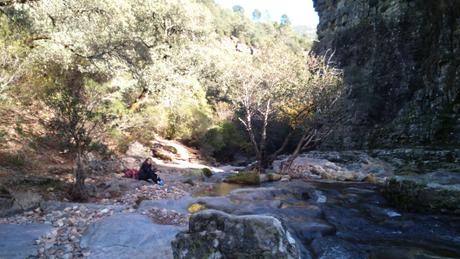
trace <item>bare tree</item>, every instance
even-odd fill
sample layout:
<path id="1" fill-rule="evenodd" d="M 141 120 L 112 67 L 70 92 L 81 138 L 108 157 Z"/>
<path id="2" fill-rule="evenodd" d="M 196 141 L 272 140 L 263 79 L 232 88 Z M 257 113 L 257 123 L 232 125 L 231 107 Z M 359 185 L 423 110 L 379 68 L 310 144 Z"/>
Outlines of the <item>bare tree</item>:
<path id="1" fill-rule="evenodd" d="M 294 150 L 283 165 L 282 172 L 287 174 L 293 162 L 299 155 L 303 151 L 314 146 L 319 144 L 329 136 L 335 128 L 344 118 L 343 107 L 343 102 L 345 93 L 343 84 L 341 71 L 331 66 L 331 56 L 319 56 L 310 55 L 307 57 L 306 68 L 307 72 L 306 87 L 298 90 L 297 93 L 302 95 L 304 99 L 300 100 L 293 97 L 285 108 L 290 111 L 292 125 L 294 129 L 300 130 L 302 134 Z"/>
<path id="2" fill-rule="evenodd" d="M 259 57 L 237 70 L 239 72 L 234 76 L 236 80 L 232 100 L 241 110 L 243 115 L 238 118 L 246 130 L 255 153 L 257 161 L 257 171 L 262 172 L 286 149 L 294 134 L 300 132 L 301 136 L 295 149 L 285 165 L 287 171 L 295 158 L 304 150 L 318 144 L 330 134 L 333 128 L 341 118 L 340 111 L 340 105 L 343 92 L 341 72 L 330 65 L 330 58 L 307 55 L 303 58 L 286 55 L 282 59 L 275 53 L 262 53 Z M 290 129 L 281 145 L 271 154 L 267 154 L 267 132 L 272 123 L 277 120 L 288 122 Z"/>
<path id="3" fill-rule="evenodd" d="M 271 96 L 266 87 L 264 90 L 261 71 L 251 66 L 245 66 L 240 68 L 235 76 L 236 82 L 232 99 L 236 105 L 242 109 L 244 115 L 238 118 L 245 128 L 247 132 L 258 162 L 257 167 L 259 172 L 263 170 L 263 162 L 265 155 L 265 151 L 268 121 L 271 113 Z M 260 134 L 258 134 L 255 128 L 255 121 L 259 121 L 262 120 L 262 128 Z"/>

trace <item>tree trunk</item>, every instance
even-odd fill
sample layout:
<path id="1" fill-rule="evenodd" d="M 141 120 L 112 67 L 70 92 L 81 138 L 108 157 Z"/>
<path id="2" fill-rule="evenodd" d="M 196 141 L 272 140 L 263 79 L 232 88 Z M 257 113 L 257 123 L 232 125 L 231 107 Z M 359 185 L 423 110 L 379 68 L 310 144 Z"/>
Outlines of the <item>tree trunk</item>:
<path id="1" fill-rule="evenodd" d="M 260 172 L 262 165 L 263 156 L 256 139 L 254 129 L 253 131 L 252 122 L 252 117 L 249 109 L 246 109 L 246 119 L 244 120 L 240 118 L 239 119 L 245 127 L 256 154 L 257 165 L 256 166 L 257 171 Z"/>
<path id="2" fill-rule="evenodd" d="M 258 169 L 259 173 L 265 173 L 265 168 L 266 168 L 268 164 L 267 162 L 266 147 L 267 131 L 269 114 L 270 114 L 270 110 L 271 100 L 269 99 L 266 105 L 266 108 L 264 113 L 263 114 L 264 117 L 263 126 L 261 134 L 261 138 L 260 142 L 259 149 L 260 156 Z"/>
<path id="3" fill-rule="evenodd" d="M 293 133 L 292 129 L 285 138 L 282 144 L 278 150 L 277 150 L 272 154 L 268 157 L 267 156 L 266 161 L 267 165 L 269 165 L 273 163 L 276 159 L 284 150 L 289 142 L 290 139 Z"/>
<path id="4" fill-rule="evenodd" d="M 76 161 L 75 178 L 75 182 L 72 191 L 72 198 L 75 200 L 79 201 L 83 201 L 87 199 L 87 195 L 85 185 L 85 179 L 86 177 L 84 163 L 84 156 L 81 151 L 78 151 L 76 156 L 75 163 Z"/>
<path id="5" fill-rule="evenodd" d="M 296 148 L 286 161 L 282 166 L 281 171 L 282 174 L 288 174 L 293 162 L 299 155 L 301 151 L 309 145 L 310 145 L 313 140 L 317 134 L 316 130 L 312 132 L 308 131 L 303 134 L 301 139 L 297 145 Z"/>

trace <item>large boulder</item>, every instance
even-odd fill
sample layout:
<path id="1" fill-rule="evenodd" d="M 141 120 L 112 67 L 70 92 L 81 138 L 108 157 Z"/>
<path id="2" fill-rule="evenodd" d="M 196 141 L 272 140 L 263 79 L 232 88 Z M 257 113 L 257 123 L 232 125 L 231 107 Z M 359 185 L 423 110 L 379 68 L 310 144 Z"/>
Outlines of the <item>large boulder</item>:
<path id="1" fill-rule="evenodd" d="M 190 220 L 188 232 L 180 232 L 172 243 L 174 258 L 285 258 L 299 258 L 299 251 L 295 241 L 291 236 L 289 232 L 285 230 L 280 221 L 274 217 L 257 215 L 235 216 L 220 211 L 212 210 L 205 210 L 193 215 Z"/>
<path id="2" fill-rule="evenodd" d="M 40 224 L 28 224 L 24 225 L 14 224 L 0 224 L 0 258 L 16 258 L 20 259 L 32 257 L 37 257 L 37 248 L 35 244 L 35 241 L 44 235 L 50 233 L 52 229 L 52 225 Z"/>
<path id="3" fill-rule="evenodd" d="M 18 213 L 24 211 L 33 209 L 39 207 L 43 199 L 41 195 L 30 191 L 16 191 L 8 190 L 4 188 L 0 187 L 0 216 L 5 216 L 11 214 Z"/>
<path id="4" fill-rule="evenodd" d="M 90 254 L 87 258 L 172 258 L 172 252 L 170 242 L 179 231 L 184 230 L 181 227 L 169 225 L 162 225 L 154 224 L 148 217 L 138 214 L 123 213 L 111 216 L 90 225 L 84 233 L 80 243 L 81 248 L 89 250 Z"/>

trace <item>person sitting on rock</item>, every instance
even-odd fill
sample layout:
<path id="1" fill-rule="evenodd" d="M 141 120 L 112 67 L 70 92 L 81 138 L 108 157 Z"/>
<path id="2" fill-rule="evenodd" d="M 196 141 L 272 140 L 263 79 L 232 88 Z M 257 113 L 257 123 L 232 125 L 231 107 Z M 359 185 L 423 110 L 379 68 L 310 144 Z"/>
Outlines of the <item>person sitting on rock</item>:
<path id="1" fill-rule="evenodd" d="M 162 185 L 163 181 L 159 178 L 157 174 L 155 172 L 158 170 L 154 167 L 153 166 L 153 162 L 151 158 L 147 158 L 142 164 L 140 168 L 138 176 L 140 181 L 141 180 L 142 180 Z"/>

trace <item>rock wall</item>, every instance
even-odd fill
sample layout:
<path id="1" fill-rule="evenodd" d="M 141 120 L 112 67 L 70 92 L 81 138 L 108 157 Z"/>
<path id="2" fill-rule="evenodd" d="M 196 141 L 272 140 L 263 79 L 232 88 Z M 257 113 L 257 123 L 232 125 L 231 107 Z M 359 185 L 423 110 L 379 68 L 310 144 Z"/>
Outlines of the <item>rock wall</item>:
<path id="1" fill-rule="evenodd" d="M 351 88 L 347 107 L 348 122 L 338 129 L 335 135 L 327 145 L 348 148 L 372 148 L 410 146 L 429 146 L 433 147 L 460 146 L 460 0 L 313 0 L 315 8 L 319 15 L 320 21 L 317 30 L 319 42 L 313 48 L 318 53 L 334 53 L 333 59 L 339 67 L 343 68 L 345 82 Z"/>

